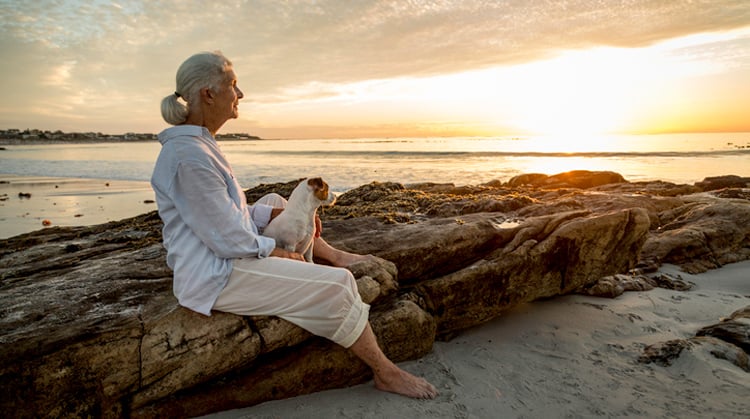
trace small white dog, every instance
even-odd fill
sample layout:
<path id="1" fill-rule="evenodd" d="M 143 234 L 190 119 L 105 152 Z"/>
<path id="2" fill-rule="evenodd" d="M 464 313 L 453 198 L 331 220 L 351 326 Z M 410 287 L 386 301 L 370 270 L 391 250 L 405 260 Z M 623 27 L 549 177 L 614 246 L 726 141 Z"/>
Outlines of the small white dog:
<path id="1" fill-rule="evenodd" d="M 313 262 L 313 247 L 315 228 L 315 215 L 318 208 L 322 205 L 330 206 L 334 204 L 335 196 L 329 190 L 328 184 L 319 177 L 307 179 L 298 184 L 291 194 L 284 210 L 270 222 L 263 232 L 264 235 L 275 239 L 277 247 L 302 254 L 307 262 Z"/>

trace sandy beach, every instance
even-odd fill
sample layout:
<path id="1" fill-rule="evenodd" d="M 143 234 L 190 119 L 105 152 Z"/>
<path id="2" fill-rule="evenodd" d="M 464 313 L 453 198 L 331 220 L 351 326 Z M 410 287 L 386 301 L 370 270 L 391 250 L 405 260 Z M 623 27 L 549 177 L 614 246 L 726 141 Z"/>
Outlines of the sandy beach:
<path id="1" fill-rule="evenodd" d="M 51 226 L 73 226 L 94 225 L 138 215 L 156 209 L 153 192 L 148 182 L 95 179 L 41 177 L 29 177 L 9 175 L 0 175 L 0 238 L 6 238 Z"/>
<path id="2" fill-rule="evenodd" d="M 685 274 L 669 264 L 661 269 L 695 284 L 692 290 L 684 292 L 660 289 L 644 292 L 629 292 L 613 300 L 573 295 L 523 305 L 484 325 L 468 331 L 448 342 L 437 342 L 430 354 L 421 359 L 400 364 L 405 370 L 424 376 L 435 384 L 441 392 L 437 399 L 428 401 L 413 400 L 375 390 L 371 382 L 349 388 L 327 391 L 208 416 L 213 419 L 270 418 L 520 418 L 607 417 L 741 418 L 750 413 L 750 374 L 727 361 L 717 359 L 707 352 L 684 352 L 671 367 L 639 363 L 637 359 L 646 345 L 672 339 L 693 337 L 700 328 L 717 322 L 737 309 L 750 304 L 750 260 L 697 275 Z"/>

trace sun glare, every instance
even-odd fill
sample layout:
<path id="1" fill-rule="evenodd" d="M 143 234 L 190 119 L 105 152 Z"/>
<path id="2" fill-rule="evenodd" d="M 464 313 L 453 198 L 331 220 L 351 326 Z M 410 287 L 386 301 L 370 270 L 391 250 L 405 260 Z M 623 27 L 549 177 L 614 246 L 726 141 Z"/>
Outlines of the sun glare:
<path id="1" fill-rule="evenodd" d="M 520 129 L 540 134 L 569 135 L 573 134 L 586 135 L 609 133 L 625 129 L 629 109 L 634 103 L 643 81 L 644 63 L 636 53 L 615 49 L 597 49 L 581 52 L 571 52 L 552 60 L 527 65 L 516 69 L 521 74 L 515 96 L 518 101 L 514 110 L 516 125 Z"/>
<path id="2" fill-rule="evenodd" d="M 535 135 L 552 136 L 567 144 L 567 150 L 592 149 L 604 134 L 655 132 L 680 129 L 671 122 L 687 123 L 683 107 L 695 104 L 697 98 L 710 96 L 698 89 L 708 84 L 701 77 L 723 74 L 725 65 L 714 56 L 695 54 L 694 46 L 747 35 L 741 32 L 727 35 L 704 35 L 678 39 L 643 48 L 623 48 L 605 47 L 563 52 L 551 59 L 510 66 L 501 66 L 444 75 L 423 77 L 404 77 L 346 83 L 313 83 L 286 90 L 280 96 L 254 109 L 254 116 L 269 125 L 286 126 L 290 120 L 305 126 L 337 127 L 344 121 L 353 127 L 383 127 L 376 135 L 410 136 L 449 135 Z M 365 129 L 364 136 L 375 135 Z"/>

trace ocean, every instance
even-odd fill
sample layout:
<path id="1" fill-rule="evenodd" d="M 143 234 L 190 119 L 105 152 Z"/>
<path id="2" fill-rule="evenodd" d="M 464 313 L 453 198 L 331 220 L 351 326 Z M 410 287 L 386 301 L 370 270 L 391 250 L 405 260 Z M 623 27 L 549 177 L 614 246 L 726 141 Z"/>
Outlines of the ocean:
<path id="1" fill-rule="evenodd" d="M 710 176 L 730 174 L 750 177 L 750 133 L 638 135 L 586 137 L 503 137 L 393 138 L 225 141 L 220 143 L 243 187 L 248 188 L 263 183 L 283 182 L 316 175 L 322 176 L 335 192 L 342 192 L 373 181 L 391 181 L 406 184 L 424 182 L 453 183 L 457 185 L 479 184 L 495 180 L 506 181 L 514 176 L 525 173 L 555 174 L 571 170 L 607 170 L 617 172 L 630 181 L 658 180 L 691 184 Z M 9 145 L 0 150 L 0 175 L 35 176 L 139 181 L 148 182 L 160 147 L 157 142 L 112 142 L 114 143 Z"/>
<path id="2" fill-rule="evenodd" d="M 349 139 L 222 141 L 219 145 L 229 159 L 242 186 L 248 188 L 264 183 L 286 182 L 312 176 L 322 176 L 337 194 L 374 181 L 408 184 L 428 182 L 476 185 L 492 181 L 507 181 L 514 176 L 526 173 L 554 174 L 572 170 L 606 170 L 618 172 L 630 182 L 660 180 L 681 184 L 693 184 L 707 177 L 730 174 L 750 177 L 750 133 L 730 134 L 690 134 L 583 137 L 381 138 Z M 135 216 L 156 209 L 149 181 L 161 144 L 154 142 L 111 142 L 105 143 L 5 145 L 0 152 L 0 239 L 51 226 L 93 225 Z"/>

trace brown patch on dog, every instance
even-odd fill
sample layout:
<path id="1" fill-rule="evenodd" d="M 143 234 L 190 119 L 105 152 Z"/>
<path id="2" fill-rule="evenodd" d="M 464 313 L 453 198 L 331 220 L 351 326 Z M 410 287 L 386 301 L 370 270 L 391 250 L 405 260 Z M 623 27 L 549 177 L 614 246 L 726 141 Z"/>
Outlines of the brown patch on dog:
<path id="1" fill-rule="evenodd" d="M 328 184 L 322 180 L 319 176 L 315 178 L 310 178 L 308 181 L 308 185 L 312 187 L 315 195 L 319 200 L 324 201 L 328 198 L 329 191 Z"/>

